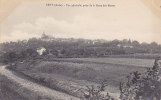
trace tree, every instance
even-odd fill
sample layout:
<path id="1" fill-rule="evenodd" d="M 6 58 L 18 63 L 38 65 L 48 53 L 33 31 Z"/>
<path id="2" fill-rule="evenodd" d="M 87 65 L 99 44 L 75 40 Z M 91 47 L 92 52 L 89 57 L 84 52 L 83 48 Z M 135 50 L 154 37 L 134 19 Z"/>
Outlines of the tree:
<path id="1" fill-rule="evenodd" d="M 3 60 L 1 61 L 4 63 L 11 63 L 17 60 L 18 58 L 18 56 L 15 51 L 11 51 L 11 52 L 4 53 L 2 56 Z"/>
<path id="2" fill-rule="evenodd" d="M 137 47 L 141 44 L 137 41 L 133 41 L 132 44 L 133 46 Z"/>
<path id="3" fill-rule="evenodd" d="M 147 72 L 143 74 L 136 72 L 130 73 L 127 77 L 127 81 L 123 83 L 120 83 L 120 95 L 121 93 L 120 98 L 122 100 L 138 100 L 139 98 L 143 98 L 143 100 L 154 100 L 152 99 L 156 98 L 156 100 L 160 100 L 161 98 L 161 89 L 160 72 L 159 74 L 160 70 L 159 60 L 158 58 L 156 59 L 155 60 L 153 68 L 148 68 Z"/>

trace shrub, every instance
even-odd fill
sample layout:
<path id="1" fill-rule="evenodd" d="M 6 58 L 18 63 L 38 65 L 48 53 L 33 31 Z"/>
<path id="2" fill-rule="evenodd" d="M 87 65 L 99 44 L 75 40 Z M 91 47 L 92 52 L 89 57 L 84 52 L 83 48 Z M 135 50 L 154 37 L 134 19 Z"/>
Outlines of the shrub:
<path id="1" fill-rule="evenodd" d="M 160 100 L 161 98 L 161 86 L 160 75 L 159 71 L 160 73 L 160 68 L 159 59 L 155 59 L 154 65 L 153 68 L 148 68 L 146 72 L 147 73 L 142 74 L 137 71 L 129 74 L 127 77 L 127 81 L 123 83 L 120 83 L 120 99 L 123 100 L 153 100 L 155 98 L 156 100 Z"/>
<path id="2" fill-rule="evenodd" d="M 80 100 L 113 100 L 115 99 L 111 97 L 108 92 L 105 91 L 105 87 L 107 86 L 107 83 L 106 85 L 103 81 L 100 86 L 96 86 L 92 85 L 90 86 L 86 86 L 86 87 L 85 91 L 82 91 L 83 95 L 83 98 Z"/>

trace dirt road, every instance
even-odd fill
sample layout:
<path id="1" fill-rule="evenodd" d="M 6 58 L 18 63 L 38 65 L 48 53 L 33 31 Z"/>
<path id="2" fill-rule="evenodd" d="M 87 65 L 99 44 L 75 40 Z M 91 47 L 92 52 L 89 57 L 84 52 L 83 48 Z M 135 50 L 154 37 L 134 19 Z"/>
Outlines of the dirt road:
<path id="1" fill-rule="evenodd" d="M 11 70 L 6 69 L 6 66 L 0 66 L 0 74 L 5 76 L 10 80 L 17 83 L 23 87 L 40 95 L 40 96 L 44 96 L 43 95 L 48 97 L 52 99 L 50 100 L 80 100 L 80 99 L 69 95 L 64 93 L 59 92 L 49 88 L 43 86 L 36 83 L 30 81 L 26 79 L 24 79 L 20 77 L 17 76 L 10 71 Z"/>

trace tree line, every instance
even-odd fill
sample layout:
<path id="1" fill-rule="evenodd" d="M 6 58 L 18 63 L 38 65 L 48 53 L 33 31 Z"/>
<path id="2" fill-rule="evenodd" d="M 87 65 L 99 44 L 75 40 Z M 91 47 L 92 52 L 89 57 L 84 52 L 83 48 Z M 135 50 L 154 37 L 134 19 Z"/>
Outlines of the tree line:
<path id="1" fill-rule="evenodd" d="M 139 53 L 140 54 L 150 54 L 161 53 L 161 45 L 154 42 L 147 44 L 149 43 L 140 43 L 137 41 L 133 41 L 129 39 L 119 40 L 108 41 L 104 40 L 90 40 L 86 39 L 60 38 L 56 38 L 43 34 L 41 38 L 32 38 L 28 40 L 19 41 L 15 42 L 11 42 L 1 43 L 0 46 L 1 47 L 0 54 L 1 58 L 3 58 L 5 62 L 10 61 L 12 62 L 13 61 L 17 59 L 22 60 L 27 58 L 36 57 L 38 56 L 36 50 L 41 47 L 43 47 L 47 50 L 42 54 L 45 55 L 52 55 L 52 56 L 57 58 L 58 57 L 105 57 L 111 55 L 131 55 Z"/>

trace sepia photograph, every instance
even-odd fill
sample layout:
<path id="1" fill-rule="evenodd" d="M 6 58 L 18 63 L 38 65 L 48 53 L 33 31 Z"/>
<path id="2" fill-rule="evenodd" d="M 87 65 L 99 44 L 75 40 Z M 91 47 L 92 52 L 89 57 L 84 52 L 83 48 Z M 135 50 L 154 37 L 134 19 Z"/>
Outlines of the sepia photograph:
<path id="1" fill-rule="evenodd" d="M 161 0 L 0 0 L 0 100 L 161 100 Z"/>

